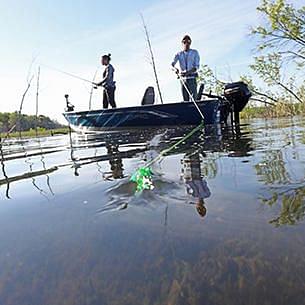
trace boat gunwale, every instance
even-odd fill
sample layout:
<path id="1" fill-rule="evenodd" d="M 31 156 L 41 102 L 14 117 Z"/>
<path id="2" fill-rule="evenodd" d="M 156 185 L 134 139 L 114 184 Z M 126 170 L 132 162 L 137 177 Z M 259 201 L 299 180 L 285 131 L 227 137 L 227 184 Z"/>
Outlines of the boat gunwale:
<path id="1" fill-rule="evenodd" d="M 157 126 L 153 125 L 147 126 L 127 127 L 97 127 L 99 128 L 93 127 L 79 127 L 75 125 L 71 124 L 70 123 L 70 127 L 77 133 L 90 134 L 94 134 L 108 132 L 115 133 L 121 131 L 131 132 L 136 131 L 140 129 L 145 129 L 149 128 L 154 129 L 156 130 L 161 129 L 173 128 L 173 125 L 163 125 Z M 197 124 L 189 124 L 185 125 L 177 125 L 176 127 L 180 128 L 187 127 L 195 127 L 199 125 Z M 216 123 L 212 124 L 207 124 L 204 126 L 208 126 L 218 124 Z"/>
<path id="2" fill-rule="evenodd" d="M 63 115 L 79 115 L 83 114 L 94 113 L 109 112 L 109 113 L 121 110 L 139 110 L 139 108 L 145 108 L 160 107 L 169 105 L 169 106 L 190 104 L 190 105 L 194 106 L 193 102 L 187 101 L 183 101 L 179 102 L 161 104 L 144 105 L 136 106 L 132 106 L 115 108 L 105 109 L 86 110 L 78 111 L 67 111 L 63 112 Z M 200 104 L 212 102 L 221 102 L 220 100 L 215 98 L 216 99 L 210 99 L 198 101 L 195 102 L 199 104 Z"/>

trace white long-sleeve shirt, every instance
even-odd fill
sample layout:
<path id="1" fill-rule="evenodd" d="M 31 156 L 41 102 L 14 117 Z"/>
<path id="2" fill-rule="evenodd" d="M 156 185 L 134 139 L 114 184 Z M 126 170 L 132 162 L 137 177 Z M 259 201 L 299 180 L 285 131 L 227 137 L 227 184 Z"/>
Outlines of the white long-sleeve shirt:
<path id="1" fill-rule="evenodd" d="M 203 179 L 193 180 L 186 181 L 187 191 L 188 194 L 192 195 L 192 196 L 200 199 L 204 199 L 210 197 L 211 193 L 206 180 L 202 178 Z"/>
<path id="2" fill-rule="evenodd" d="M 196 70 L 198 70 L 200 65 L 200 57 L 198 51 L 194 49 L 190 49 L 187 51 L 181 51 L 176 54 L 172 63 L 172 66 L 175 66 L 178 61 L 180 66 L 181 71 L 185 71 L 183 72 L 189 71 L 194 68 L 196 68 Z"/>

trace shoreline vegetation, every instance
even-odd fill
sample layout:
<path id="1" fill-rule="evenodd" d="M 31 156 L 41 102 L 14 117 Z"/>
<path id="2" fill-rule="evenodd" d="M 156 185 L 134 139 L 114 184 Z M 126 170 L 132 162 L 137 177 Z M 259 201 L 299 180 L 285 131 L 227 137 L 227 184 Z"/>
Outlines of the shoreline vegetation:
<path id="1" fill-rule="evenodd" d="M 10 112 L 0 113 L 0 135 L 1 139 L 8 138 L 26 137 L 41 136 L 52 136 L 58 134 L 65 134 L 69 131 L 68 127 L 61 124 L 55 121 L 44 115 L 38 115 L 40 116 L 32 115 L 27 115 L 23 114 L 19 115 L 18 112 Z"/>
<path id="2" fill-rule="evenodd" d="M 278 102 L 276 105 L 272 106 L 274 105 L 259 106 L 247 105 L 240 114 L 240 118 L 243 119 L 262 118 L 266 118 L 266 119 L 270 118 L 289 117 L 303 115 L 305 114 L 305 103 L 288 103 L 284 101 L 285 102 Z"/>
<path id="3" fill-rule="evenodd" d="M 41 125 L 47 126 L 49 127 L 37 127 L 37 132 L 35 126 L 20 132 L 15 130 L 16 122 L 14 119 L 10 124 L 7 120 L 6 129 L 5 131 L 3 127 L 4 123 L 3 120 L 3 116 L 8 117 L 12 114 L 13 118 L 15 113 L 0 113 L 0 139 L 12 138 L 25 137 L 42 137 L 60 135 L 69 133 L 69 127 L 58 123 L 45 116 L 40 116 L 40 121 L 45 123 Z M 256 106 L 252 105 L 247 105 L 240 114 L 241 119 L 268 118 L 291 117 L 305 114 L 305 103 L 289 103 L 282 101 L 273 106 L 273 105 Z M 23 120 L 27 121 L 27 117 L 31 119 L 32 116 L 27 115 L 23 115 Z"/>
<path id="4" fill-rule="evenodd" d="M 32 129 L 24 131 L 21 132 L 21 137 L 36 137 L 36 136 L 40 137 L 53 136 L 57 135 L 68 134 L 69 130 L 69 127 L 63 127 L 59 128 L 51 129 L 38 128 L 37 130 L 37 134 L 35 129 Z M 0 139 L 5 139 L 16 138 L 20 137 L 20 133 L 16 131 L 9 133 L 5 132 L 1 132 L 0 135 Z"/>

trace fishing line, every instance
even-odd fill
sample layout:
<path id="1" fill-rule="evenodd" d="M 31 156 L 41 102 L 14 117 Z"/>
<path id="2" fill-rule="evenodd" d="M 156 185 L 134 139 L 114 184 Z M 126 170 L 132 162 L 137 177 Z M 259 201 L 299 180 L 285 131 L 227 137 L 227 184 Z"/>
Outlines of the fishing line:
<path id="1" fill-rule="evenodd" d="M 155 158 L 149 162 L 143 167 L 141 167 L 131 176 L 130 181 L 134 182 L 137 186 L 136 191 L 139 192 L 143 191 L 145 189 L 152 190 L 154 187 L 152 182 L 152 178 L 153 172 L 152 173 L 151 165 L 161 159 L 165 155 L 182 143 L 190 137 L 204 126 L 204 116 L 187 86 L 183 79 L 177 74 L 178 78 L 185 89 L 189 95 L 191 100 L 194 104 L 202 119 L 202 122 L 185 136 L 174 144 L 168 148 L 161 151 L 159 155 Z"/>
<path id="2" fill-rule="evenodd" d="M 140 192 L 144 190 L 144 189 L 151 190 L 154 188 L 152 181 L 153 172 L 151 168 L 151 165 L 158 161 L 167 154 L 174 149 L 179 145 L 189 138 L 195 133 L 200 130 L 204 126 L 204 122 L 202 121 L 198 126 L 193 129 L 186 135 L 181 139 L 168 148 L 161 151 L 158 156 L 150 161 L 144 166 L 137 169 L 135 173 L 131 176 L 130 181 L 131 181 L 137 184 L 136 192 Z"/>
<path id="3" fill-rule="evenodd" d="M 196 102 L 193 96 L 190 92 L 185 82 L 181 76 L 177 73 L 176 73 L 178 78 L 183 86 L 187 92 L 191 100 L 194 104 L 199 113 L 203 120 L 204 120 L 204 116 Z"/>
<path id="4" fill-rule="evenodd" d="M 47 68 L 58 72 L 63 74 L 67 75 L 76 79 L 82 80 L 82 81 L 90 83 L 92 85 L 96 85 L 92 81 L 81 77 L 77 75 L 72 74 L 72 73 L 61 70 L 54 67 L 49 66 L 44 64 L 40 64 L 43 66 Z"/>

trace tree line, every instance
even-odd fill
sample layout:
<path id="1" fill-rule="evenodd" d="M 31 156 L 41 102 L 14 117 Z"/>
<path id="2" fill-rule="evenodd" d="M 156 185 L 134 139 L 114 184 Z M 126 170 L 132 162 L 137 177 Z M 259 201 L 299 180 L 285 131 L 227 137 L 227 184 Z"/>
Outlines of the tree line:
<path id="1" fill-rule="evenodd" d="M 0 132 L 6 133 L 13 129 L 23 131 L 27 131 L 31 129 L 40 128 L 49 130 L 50 129 L 54 129 L 63 127 L 62 125 L 46 116 L 42 115 L 37 116 L 33 115 L 19 114 L 17 111 L 9 113 L 8 112 L 0 113 Z"/>

